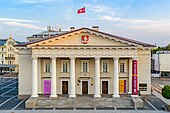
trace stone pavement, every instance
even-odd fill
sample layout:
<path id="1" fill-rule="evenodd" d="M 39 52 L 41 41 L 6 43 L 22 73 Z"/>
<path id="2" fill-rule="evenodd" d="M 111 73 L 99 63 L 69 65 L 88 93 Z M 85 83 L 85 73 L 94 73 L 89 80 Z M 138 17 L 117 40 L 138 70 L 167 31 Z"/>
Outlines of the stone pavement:
<path id="1" fill-rule="evenodd" d="M 168 112 L 161 111 L 147 110 L 20 110 L 16 111 L 6 110 L 1 111 L 3 110 L 0 110 L 0 113 L 166 113 Z"/>
<path id="2" fill-rule="evenodd" d="M 77 96 L 76 98 L 72 98 L 62 97 L 58 96 L 60 97 L 54 98 L 43 97 L 39 97 L 39 99 L 38 99 L 36 108 L 112 108 L 116 107 L 123 108 L 133 108 L 133 103 L 132 105 L 131 97 L 125 96 L 121 96 L 120 98 L 104 97 L 98 98 L 94 98 L 91 96 L 92 97 L 86 96 Z"/>

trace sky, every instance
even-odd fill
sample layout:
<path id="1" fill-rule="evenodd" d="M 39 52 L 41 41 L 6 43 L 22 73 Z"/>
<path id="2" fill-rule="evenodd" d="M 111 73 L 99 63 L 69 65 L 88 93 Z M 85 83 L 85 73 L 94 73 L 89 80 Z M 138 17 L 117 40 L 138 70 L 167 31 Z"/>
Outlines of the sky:
<path id="1" fill-rule="evenodd" d="M 8 38 L 11 33 L 14 39 L 20 41 L 26 41 L 26 37 L 30 36 L 36 33 L 46 30 L 47 26 L 51 25 L 56 29 L 60 28 L 63 30 L 69 30 L 70 27 L 73 26 L 77 29 L 78 28 L 86 27 L 91 28 L 95 25 L 99 26 L 100 31 L 128 38 L 159 46 L 167 46 L 170 42 L 170 0 L 0 0 L 0 39 Z M 77 10 L 83 7 L 86 7 L 86 14 L 77 14 Z"/>

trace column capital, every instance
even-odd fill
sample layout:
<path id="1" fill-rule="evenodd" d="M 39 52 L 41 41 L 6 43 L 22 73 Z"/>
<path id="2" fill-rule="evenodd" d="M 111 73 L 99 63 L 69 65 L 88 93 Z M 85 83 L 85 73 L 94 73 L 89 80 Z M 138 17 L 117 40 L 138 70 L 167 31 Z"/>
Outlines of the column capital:
<path id="1" fill-rule="evenodd" d="M 76 57 L 73 56 L 68 58 L 70 58 L 70 60 L 75 60 Z"/>
<path id="2" fill-rule="evenodd" d="M 36 56 L 32 56 L 31 59 L 36 60 L 39 58 Z"/>
<path id="3" fill-rule="evenodd" d="M 132 57 L 132 60 L 138 60 L 138 59 L 137 55 L 136 57 Z"/>
<path id="4" fill-rule="evenodd" d="M 114 60 L 118 60 L 120 58 L 118 57 L 113 57 Z"/>
<path id="5" fill-rule="evenodd" d="M 98 60 L 102 59 L 100 58 L 102 57 L 96 57 L 93 59 Z"/>
<path id="6" fill-rule="evenodd" d="M 49 58 L 53 59 L 51 60 L 56 60 L 57 57 L 53 56 Z"/>

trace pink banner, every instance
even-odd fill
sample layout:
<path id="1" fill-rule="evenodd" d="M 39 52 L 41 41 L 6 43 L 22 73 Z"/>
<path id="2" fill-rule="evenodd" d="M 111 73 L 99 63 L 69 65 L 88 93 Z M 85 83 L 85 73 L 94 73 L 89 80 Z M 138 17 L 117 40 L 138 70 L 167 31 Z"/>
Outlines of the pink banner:
<path id="1" fill-rule="evenodd" d="M 44 94 L 46 95 L 51 94 L 51 80 L 44 80 Z"/>
<path id="2" fill-rule="evenodd" d="M 137 75 L 137 60 L 133 60 L 132 65 L 132 73 L 133 75 Z"/>
<path id="3" fill-rule="evenodd" d="M 138 95 L 138 75 L 137 68 L 138 70 L 137 64 L 137 60 L 133 60 L 132 63 L 132 94 L 134 95 Z"/>
<path id="4" fill-rule="evenodd" d="M 136 76 L 132 76 L 132 94 L 134 95 L 138 95 L 138 77 Z"/>

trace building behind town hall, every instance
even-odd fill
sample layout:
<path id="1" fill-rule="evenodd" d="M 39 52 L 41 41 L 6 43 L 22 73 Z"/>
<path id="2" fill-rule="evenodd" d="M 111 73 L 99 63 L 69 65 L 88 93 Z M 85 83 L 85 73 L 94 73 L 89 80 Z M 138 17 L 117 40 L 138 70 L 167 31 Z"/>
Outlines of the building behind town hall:
<path id="1" fill-rule="evenodd" d="M 12 38 L 12 35 L 10 35 L 10 37 L 6 39 L 0 39 L 0 73 L 9 72 L 7 73 L 12 72 L 16 72 L 20 71 L 18 70 L 19 68 L 18 55 L 18 51 L 14 46 L 14 45 L 19 44 L 22 42 L 16 41 Z"/>

